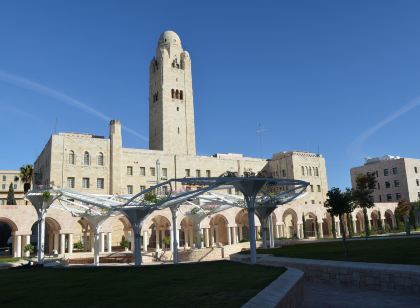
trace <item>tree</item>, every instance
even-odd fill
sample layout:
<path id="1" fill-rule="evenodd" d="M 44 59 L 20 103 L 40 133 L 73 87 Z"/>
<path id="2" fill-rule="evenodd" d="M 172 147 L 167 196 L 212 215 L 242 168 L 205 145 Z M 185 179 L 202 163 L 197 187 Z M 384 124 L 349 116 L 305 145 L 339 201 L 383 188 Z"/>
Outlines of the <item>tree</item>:
<path id="1" fill-rule="evenodd" d="M 327 192 L 327 199 L 324 205 L 327 209 L 328 213 L 333 216 L 335 215 L 339 217 L 340 230 L 341 230 L 345 255 L 347 257 L 348 253 L 346 242 L 346 232 L 344 224 L 344 216 L 348 213 L 352 213 L 354 206 L 351 190 L 347 189 L 343 192 L 338 188 L 334 187 Z"/>
<path id="2" fill-rule="evenodd" d="M 410 224 L 409 219 L 411 208 L 410 203 L 405 200 L 401 200 L 398 204 L 396 210 L 395 208 L 396 215 L 403 218 L 405 227 L 406 235 L 410 235 Z"/>
<path id="3" fill-rule="evenodd" d="M 20 179 L 24 184 L 24 191 L 25 195 L 31 188 L 31 185 L 33 173 L 33 166 L 30 164 L 28 164 L 21 167 L 20 168 L 20 173 L 19 175 Z"/>
<path id="4" fill-rule="evenodd" d="M 13 183 L 10 183 L 7 197 L 7 205 L 16 205 L 16 201 L 15 199 L 14 192 Z"/>
<path id="5" fill-rule="evenodd" d="M 376 184 L 376 179 L 374 173 L 369 173 L 365 174 L 359 174 L 356 178 L 356 188 L 352 192 L 352 197 L 356 205 L 363 209 L 366 240 L 369 235 L 369 219 L 367 213 L 367 209 L 374 207 L 374 202 L 371 196 L 375 188 Z"/>
<path id="6" fill-rule="evenodd" d="M 346 215 L 347 225 L 349 236 L 350 239 L 354 234 L 353 226 L 353 222 L 352 217 L 350 213 L 347 213 Z"/>

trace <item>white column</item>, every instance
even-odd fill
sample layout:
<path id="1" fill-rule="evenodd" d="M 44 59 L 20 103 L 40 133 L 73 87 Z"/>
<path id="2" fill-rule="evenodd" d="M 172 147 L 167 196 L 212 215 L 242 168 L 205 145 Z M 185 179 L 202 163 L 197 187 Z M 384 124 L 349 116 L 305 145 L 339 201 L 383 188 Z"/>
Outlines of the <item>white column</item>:
<path id="1" fill-rule="evenodd" d="M 100 246 L 99 249 L 100 247 L 99 251 L 102 253 L 105 252 L 105 241 L 104 234 L 105 236 L 104 232 L 100 232 L 100 237 L 99 242 Z"/>
<path id="2" fill-rule="evenodd" d="M 229 227 L 227 227 L 227 237 L 228 245 L 231 245 L 232 243 L 231 232 L 231 228 Z"/>
<path id="3" fill-rule="evenodd" d="M 215 228 L 215 232 L 216 246 L 218 246 L 220 242 L 219 231 L 219 229 L 217 225 Z"/>
<path id="4" fill-rule="evenodd" d="M 28 235 L 24 235 L 24 242 L 23 246 L 25 247 L 25 246 L 30 244 L 30 237 L 32 236 Z M 30 253 L 31 252 L 28 251 L 24 252 L 24 256 L 27 257 L 31 256 L 30 255 Z"/>
<path id="5" fill-rule="evenodd" d="M 302 238 L 301 235 L 301 228 L 302 224 L 297 224 L 297 236 L 300 240 Z"/>
<path id="6" fill-rule="evenodd" d="M 354 233 L 357 233 L 357 224 L 356 219 L 353 219 L 353 229 Z"/>
<path id="7" fill-rule="evenodd" d="M 14 238 L 14 257 L 16 258 L 20 258 L 22 256 L 21 253 L 21 248 L 22 244 L 21 239 L 21 235 L 15 235 Z"/>
<path id="8" fill-rule="evenodd" d="M 233 244 L 236 244 L 238 242 L 237 239 L 236 227 L 232 227 Z"/>
<path id="9" fill-rule="evenodd" d="M 143 247 L 142 247 L 145 252 L 147 252 L 147 245 L 148 231 L 143 231 Z"/>
<path id="10" fill-rule="evenodd" d="M 58 253 L 59 251 L 59 233 L 55 233 L 54 236 L 54 241 L 53 250 L 57 251 Z"/>
<path id="11" fill-rule="evenodd" d="M 155 231 L 156 237 L 156 250 L 160 250 L 160 230 L 156 229 Z"/>
<path id="12" fill-rule="evenodd" d="M 319 237 L 319 238 L 323 238 L 324 237 L 323 234 L 323 223 L 321 222 L 322 223 L 318 223 Z"/>
<path id="13" fill-rule="evenodd" d="M 63 255 L 65 254 L 65 234 L 63 233 L 61 234 L 60 235 L 60 254 Z"/>
<path id="14" fill-rule="evenodd" d="M 336 222 L 336 226 L 337 236 L 341 236 L 341 234 L 340 223 L 338 222 Z"/>
<path id="15" fill-rule="evenodd" d="M 108 247 L 108 252 L 111 253 L 112 251 L 112 233 L 110 232 L 107 233 L 108 246 L 107 249 Z"/>
<path id="16" fill-rule="evenodd" d="M 210 234 L 209 230 L 211 229 L 208 228 L 203 229 L 205 230 L 205 245 L 206 247 L 210 247 L 210 237 L 209 232 Z"/>
<path id="17" fill-rule="evenodd" d="M 211 228 L 210 229 L 211 235 L 210 240 L 211 238 L 211 245 L 212 247 L 216 246 L 215 232 L 215 228 L 213 227 Z"/>
<path id="18" fill-rule="evenodd" d="M 68 253 L 72 253 L 73 251 L 73 234 L 68 234 Z"/>
<path id="19" fill-rule="evenodd" d="M 189 246 L 192 247 L 193 247 L 194 239 L 194 233 L 193 228 L 190 228 L 189 231 Z"/>
<path id="20" fill-rule="evenodd" d="M 242 241 L 243 239 L 243 225 L 239 225 L 239 241 Z"/>
<path id="21" fill-rule="evenodd" d="M 95 236 L 93 232 L 91 230 L 90 235 L 90 251 L 93 252 L 94 252 L 95 240 Z"/>

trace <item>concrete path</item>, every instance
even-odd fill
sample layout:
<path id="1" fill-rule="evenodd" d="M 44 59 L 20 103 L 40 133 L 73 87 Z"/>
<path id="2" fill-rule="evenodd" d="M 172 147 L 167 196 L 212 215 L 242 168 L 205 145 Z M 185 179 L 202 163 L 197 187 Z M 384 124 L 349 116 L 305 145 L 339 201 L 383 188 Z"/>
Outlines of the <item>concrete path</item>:
<path id="1" fill-rule="evenodd" d="M 309 282 L 305 282 L 304 287 L 304 298 L 303 307 L 305 308 L 312 307 L 310 308 L 320 307 L 324 308 L 331 307 L 356 307 L 361 308 L 380 307 L 391 308 L 402 307 L 407 308 L 416 307 L 420 307 L 420 297 L 416 296 L 387 292 L 366 290 L 362 290 L 355 288 Z"/>

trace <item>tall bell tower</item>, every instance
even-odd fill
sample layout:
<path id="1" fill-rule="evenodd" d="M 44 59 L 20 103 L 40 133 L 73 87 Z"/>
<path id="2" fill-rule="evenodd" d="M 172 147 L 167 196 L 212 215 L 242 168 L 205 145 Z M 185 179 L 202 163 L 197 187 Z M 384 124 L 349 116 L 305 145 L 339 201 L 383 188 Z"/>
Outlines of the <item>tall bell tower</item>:
<path id="1" fill-rule="evenodd" d="M 195 136 L 194 111 L 191 66 L 191 61 L 188 52 L 183 50 L 179 36 L 174 31 L 166 31 L 160 36 L 155 56 L 150 63 L 149 96 L 149 148 L 153 150 L 160 150 L 171 153 L 177 154 L 196 155 Z"/>

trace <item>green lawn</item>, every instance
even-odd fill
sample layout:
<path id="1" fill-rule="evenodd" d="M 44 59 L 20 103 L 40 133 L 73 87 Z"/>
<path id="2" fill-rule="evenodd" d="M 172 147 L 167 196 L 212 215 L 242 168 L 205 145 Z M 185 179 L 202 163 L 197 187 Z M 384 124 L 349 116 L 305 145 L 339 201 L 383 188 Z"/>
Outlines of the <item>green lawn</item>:
<path id="1" fill-rule="evenodd" d="M 0 263 L 6 263 L 15 262 L 20 260 L 20 258 L 4 257 L 0 257 Z"/>
<path id="2" fill-rule="evenodd" d="M 375 239 L 371 238 L 367 240 L 359 240 L 347 241 L 347 245 L 349 252 L 349 256 L 345 258 L 342 241 L 330 242 L 322 242 L 307 244 L 301 244 L 279 248 L 269 249 L 259 249 L 257 253 L 265 253 L 283 257 L 291 257 L 311 259 L 318 259 L 363 262 L 403 264 L 411 264 L 420 265 L 420 238 L 383 239 Z"/>
<path id="3" fill-rule="evenodd" d="M 100 307 L 133 305 L 141 307 L 239 307 L 254 296 L 282 273 L 286 269 L 273 267 L 255 266 L 225 261 L 157 266 L 147 266 L 139 268 L 130 267 L 68 268 L 37 268 L 0 270 L 1 293 L 0 300 L 0 307 L 16 307 L 25 306 L 40 307 L 44 306 L 77 307 L 81 306 Z"/>

